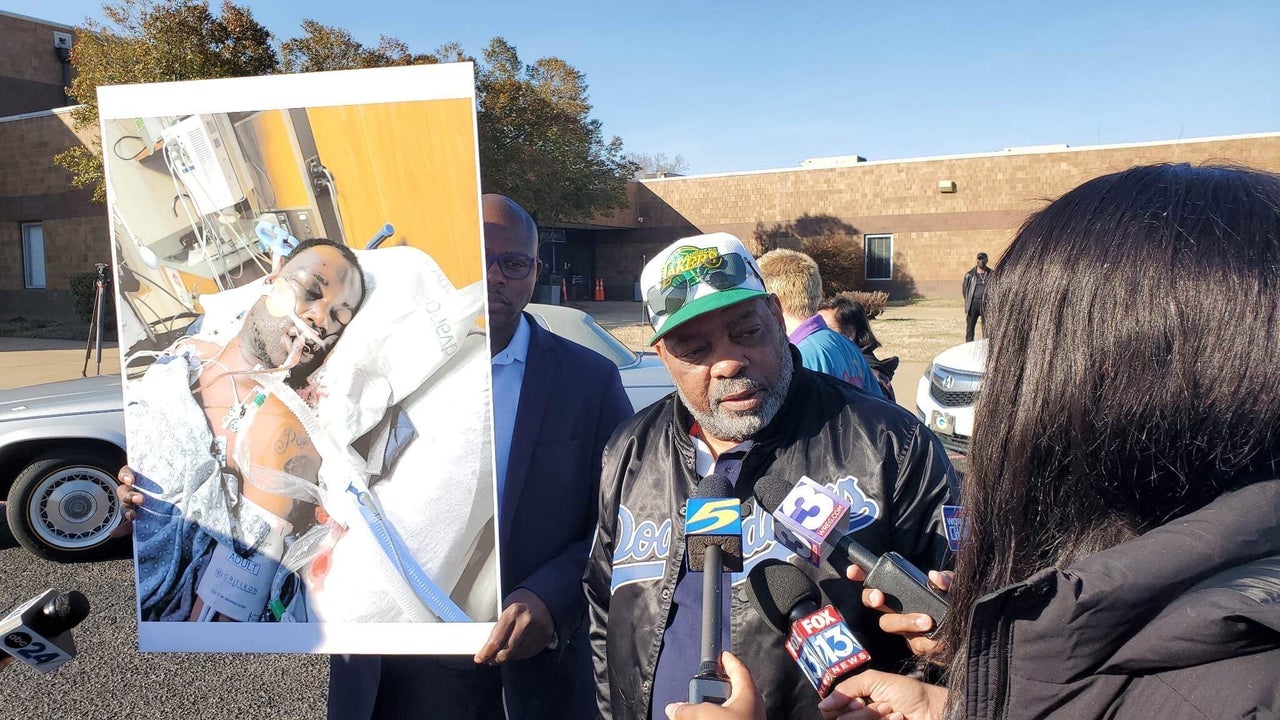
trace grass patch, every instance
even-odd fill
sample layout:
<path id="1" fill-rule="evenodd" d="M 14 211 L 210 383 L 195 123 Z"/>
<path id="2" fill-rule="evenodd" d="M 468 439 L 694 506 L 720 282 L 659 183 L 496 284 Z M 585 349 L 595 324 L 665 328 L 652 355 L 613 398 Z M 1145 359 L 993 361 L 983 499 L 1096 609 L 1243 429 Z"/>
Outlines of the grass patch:
<path id="1" fill-rule="evenodd" d="M 878 357 L 898 356 L 902 362 L 930 362 L 939 353 L 964 341 L 964 317 L 952 319 L 927 317 L 922 318 L 898 317 L 872 320 L 870 325 L 883 346 L 877 352 Z"/>

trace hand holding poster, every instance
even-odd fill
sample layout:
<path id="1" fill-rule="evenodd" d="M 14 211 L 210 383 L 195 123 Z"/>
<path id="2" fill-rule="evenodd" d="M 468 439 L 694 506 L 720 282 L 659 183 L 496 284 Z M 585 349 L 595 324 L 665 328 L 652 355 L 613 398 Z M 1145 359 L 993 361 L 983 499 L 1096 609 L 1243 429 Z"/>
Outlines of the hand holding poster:
<path id="1" fill-rule="evenodd" d="M 117 265 L 129 457 L 143 501 L 135 525 L 141 648 L 145 650 L 469 653 L 483 643 L 499 608 L 487 347 L 483 326 L 484 296 L 472 68 L 463 64 L 104 88 L 100 92 L 108 197 Z"/>

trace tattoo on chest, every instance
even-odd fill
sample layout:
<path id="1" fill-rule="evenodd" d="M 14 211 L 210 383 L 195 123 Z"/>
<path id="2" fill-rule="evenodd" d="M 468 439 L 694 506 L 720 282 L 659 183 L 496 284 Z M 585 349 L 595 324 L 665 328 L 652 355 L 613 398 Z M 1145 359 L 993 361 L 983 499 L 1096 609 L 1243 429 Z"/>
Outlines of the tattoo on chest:
<path id="1" fill-rule="evenodd" d="M 277 440 L 274 448 L 277 454 L 284 454 L 291 447 L 295 447 L 299 448 L 304 447 L 308 444 L 308 439 L 305 433 L 300 433 L 292 428 L 285 428 Z"/>

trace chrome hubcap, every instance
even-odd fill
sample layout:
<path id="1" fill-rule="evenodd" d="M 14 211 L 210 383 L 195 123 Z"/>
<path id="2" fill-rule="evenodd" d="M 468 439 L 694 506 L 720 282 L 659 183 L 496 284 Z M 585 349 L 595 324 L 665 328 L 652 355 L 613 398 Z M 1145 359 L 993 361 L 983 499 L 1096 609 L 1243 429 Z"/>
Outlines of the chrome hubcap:
<path id="1" fill-rule="evenodd" d="M 110 530 L 119 523 L 121 510 L 115 492 L 115 480 L 97 468 L 82 466 L 62 468 L 43 479 L 35 489 L 29 511 L 29 519 L 37 535 L 51 546 L 68 549 L 91 547 L 105 540 Z"/>

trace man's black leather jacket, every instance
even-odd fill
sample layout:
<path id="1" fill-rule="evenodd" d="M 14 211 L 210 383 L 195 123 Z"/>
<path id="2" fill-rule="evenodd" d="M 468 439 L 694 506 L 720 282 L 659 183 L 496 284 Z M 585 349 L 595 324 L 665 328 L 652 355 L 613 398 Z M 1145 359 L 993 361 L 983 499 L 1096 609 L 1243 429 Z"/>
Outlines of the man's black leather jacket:
<path id="1" fill-rule="evenodd" d="M 852 503 L 850 527 L 860 542 L 876 553 L 895 550 L 923 569 L 941 568 L 948 561 L 942 508 L 958 490 L 954 472 L 938 440 L 905 409 L 865 395 L 841 380 L 805 370 L 797 358 L 787 398 L 774 420 L 758 434 L 744 461 L 735 490 L 744 507 L 743 533 L 744 573 L 734 574 L 730 598 L 731 650 L 748 665 L 765 700 L 768 718 L 818 718 L 818 698 L 784 648 L 782 639 L 749 604 L 745 573 L 766 557 L 788 559 L 815 580 L 867 646 L 875 667 L 896 670 L 909 655 L 904 640 L 883 634 L 876 625 L 877 613 L 861 606 L 861 585 L 847 581 L 828 562 L 815 569 L 773 540 L 772 520 L 752 498 L 755 481 L 770 475 L 794 482 L 803 475 L 834 488 Z M 623 423 L 606 447 L 601 482 L 599 525 L 585 579 L 591 621 L 590 632 L 600 708 L 604 718 L 649 719 L 652 681 L 672 605 L 672 596 L 685 554 L 683 508 L 696 485 L 695 452 L 689 433 L 692 418 L 674 393 Z"/>

